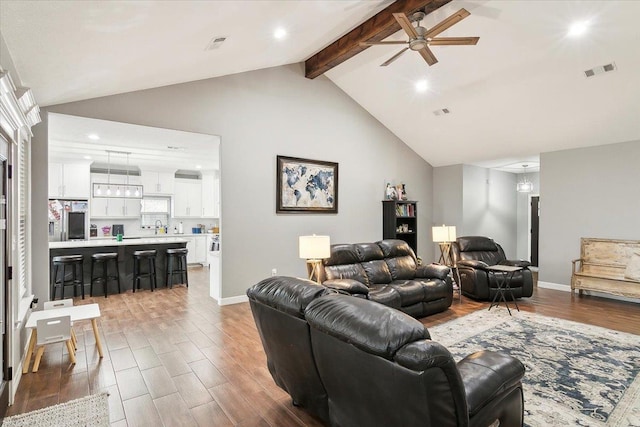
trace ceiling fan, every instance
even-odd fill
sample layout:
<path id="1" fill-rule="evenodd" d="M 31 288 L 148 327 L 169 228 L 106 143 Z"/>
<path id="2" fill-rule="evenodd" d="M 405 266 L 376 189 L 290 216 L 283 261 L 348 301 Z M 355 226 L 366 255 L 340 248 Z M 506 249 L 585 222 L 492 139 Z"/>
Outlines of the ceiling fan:
<path id="1" fill-rule="evenodd" d="M 386 66 L 393 62 L 409 49 L 419 52 L 429 66 L 434 65 L 438 61 L 428 46 L 463 45 L 476 45 L 480 37 L 445 37 L 435 38 L 435 37 L 471 14 L 466 9 L 462 8 L 454 14 L 445 19 L 430 29 L 420 26 L 420 21 L 425 17 L 425 13 L 421 11 L 414 13 L 411 20 L 403 13 L 393 13 L 394 18 L 409 37 L 409 41 L 391 41 L 369 42 L 362 42 L 359 44 L 363 46 L 384 45 L 407 44 L 409 45 L 380 65 Z M 416 28 L 412 25 L 412 21 L 417 22 Z"/>

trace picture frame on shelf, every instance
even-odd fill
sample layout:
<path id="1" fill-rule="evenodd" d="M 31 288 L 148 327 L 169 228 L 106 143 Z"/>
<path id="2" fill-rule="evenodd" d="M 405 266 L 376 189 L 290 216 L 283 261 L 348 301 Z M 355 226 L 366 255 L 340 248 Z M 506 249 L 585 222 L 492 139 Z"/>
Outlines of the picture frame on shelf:
<path id="1" fill-rule="evenodd" d="M 333 162 L 283 156 L 278 155 L 276 163 L 276 213 L 319 213 L 338 214 L 338 163 Z"/>

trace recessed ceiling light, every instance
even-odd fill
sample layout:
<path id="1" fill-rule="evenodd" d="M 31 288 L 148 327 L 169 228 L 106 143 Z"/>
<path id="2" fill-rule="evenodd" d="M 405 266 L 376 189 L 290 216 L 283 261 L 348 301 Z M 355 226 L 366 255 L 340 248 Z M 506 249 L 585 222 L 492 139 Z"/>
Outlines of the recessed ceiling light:
<path id="1" fill-rule="evenodd" d="M 415 83 L 415 90 L 420 93 L 426 92 L 428 88 L 428 84 L 427 80 L 421 80 Z"/>
<path id="2" fill-rule="evenodd" d="M 275 38 L 279 40 L 283 39 L 287 36 L 287 32 L 285 28 L 280 27 L 276 29 L 273 34 Z"/>
<path id="3" fill-rule="evenodd" d="M 567 34 L 570 37 L 577 37 L 581 36 L 586 33 L 587 30 L 589 25 L 589 21 L 575 21 L 570 27 Z"/>
<path id="4" fill-rule="evenodd" d="M 195 167 L 196 169 L 200 169 L 203 167 L 200 165 L 196 165 Z"/>
<path id="5" fill-rule="evenodd" d="M 87 137 L 92 140 L 99 140 L 100 138 L 97 134 L 93 133 L 92 134 L 88 134 Z"/>
<path id="6" fill-rule="evenodd" d="M 85 154 L 84 159 L 89 160 L 93 159 L 92 158 L 91 156 L 87 155 L 86 156 Z"/>

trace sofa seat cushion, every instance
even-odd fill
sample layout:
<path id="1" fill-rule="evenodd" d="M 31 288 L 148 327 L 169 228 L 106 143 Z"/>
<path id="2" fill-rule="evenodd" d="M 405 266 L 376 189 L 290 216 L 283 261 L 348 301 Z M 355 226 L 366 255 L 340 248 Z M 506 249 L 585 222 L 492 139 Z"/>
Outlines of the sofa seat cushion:
<path id="1" fill-rule="evenodd" d="M 436 280 L 429 280 L 423 279 L 419 281 L 422 285 L 424 289 L 425 295 L 424 301 L 427 302 L 445 298 L 452 296 L 452 285 L 446 281 Z"/>
<path id="2" fill-rule="evenodd" d="M 425 294 L 424 285 L 422 282 L 413 280 L 395 280 L 388 285 L 393 288 L 400 296 L 401 302 L 401 306 L 407 306 L 424 301 L 425 299 Z"/>
<path id="3" fill-rule="evenodd" d="M 393 308 L 400 309 L 401 305 L 401 298 L 399 293 L 392 287 L 388 285 L 379 284 L 377 285 L 371 285 L 369 293 L 369 299 L 391 307 Z"/>

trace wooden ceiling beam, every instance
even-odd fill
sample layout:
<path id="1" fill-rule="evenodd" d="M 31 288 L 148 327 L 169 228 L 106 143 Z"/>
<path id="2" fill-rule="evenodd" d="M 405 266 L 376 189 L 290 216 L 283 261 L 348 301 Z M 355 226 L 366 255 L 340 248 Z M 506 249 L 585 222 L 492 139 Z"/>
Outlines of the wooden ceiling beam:
<path id="1" fill-rule="evenodd" d="M 368 48 L 370 46 L 360 46 L 360 42 L 373 41 L 381 41 L 402 29 L 392 14 L 397 13 L 404 13 L 409 16 L 420 10 L 424 11 L 427 15 L 451 1 L 452 0 L 398 0 L 340 38 L 305 61 L 305 77 L 312 79 L 322 74 Z"/>

